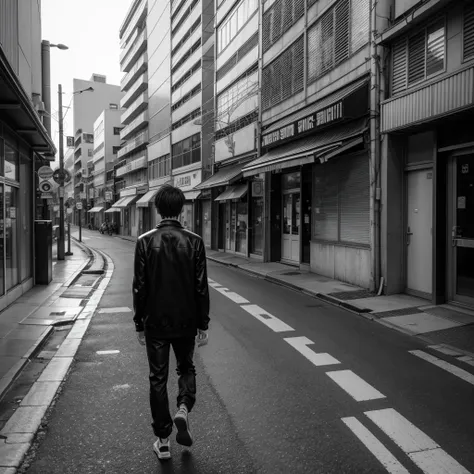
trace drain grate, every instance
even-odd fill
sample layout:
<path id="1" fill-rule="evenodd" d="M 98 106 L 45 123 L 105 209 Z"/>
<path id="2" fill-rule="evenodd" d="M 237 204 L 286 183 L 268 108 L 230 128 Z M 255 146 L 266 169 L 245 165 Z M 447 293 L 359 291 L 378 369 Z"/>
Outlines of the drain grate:
<path id="1" fill-rule="evenodd" d="M 301 272 L 294 271 L 291 271 L 287 272 L 281 273 L 281 275 L 290 276 L 301 275 Z"/>
<path id="2" fill-rule="evenodd" d="M 345 301 L 346 301 L 365 298 L 371 298 L 375 296 L 376 295 L 366 290 L 354 290 L 352 291 L 338 292 L 328 293 L 328 297 L 329 296 Z"/>
<path id="3" fill-rule="evenodd" d="M 371 313 L 371 315 L 376 317 L 381 318 L 396 316 L 402 316 L 414 314 L 423 313 L 424 312 L 417 307 L 409 307 L 407 308 L 403 308 L 396 310 L 392 310 L 380 312 Z"/>

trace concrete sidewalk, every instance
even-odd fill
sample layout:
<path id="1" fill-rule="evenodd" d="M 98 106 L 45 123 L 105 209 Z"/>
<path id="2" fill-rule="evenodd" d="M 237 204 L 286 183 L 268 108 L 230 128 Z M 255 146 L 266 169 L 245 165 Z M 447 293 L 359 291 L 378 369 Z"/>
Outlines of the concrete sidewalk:
<path id="1" fill-rule="evenodd" d="M 384 296 L 377 296 L 367 290 L 313 273 L 303 271 L 296 267 L 275 262 L 263 263 L 257 260 L 208 249 L 207 256 L 209 260 L 239 269 L 278 284 L 326 301 L 367 318 L 413 336 L 421 338 L 426 342 L 435 346 L 440 351 L 450 355 L 461 357 L 463 361 L 474 365 L 474 312 L 449 305 L 432 306 L 427 300 L 403 294 Z"/>
<path id="2" fill-rule="evenodd" d="M 72 256 L 68 256 L 62 261 L 57 261 L 57 244 L 53 242 L 53 276 L 50 285 L 36 285 L 12 304 L 0 313 L 0 400 L 23 368 L 39 349 L 51 333 L 55 325 L 73 322 L 83 308 L 78 306 L 81 300 L 63 294 L 85 267 L 89 265 L 93 256 L 85 251 L 73 241 L 71 245 Z"/>

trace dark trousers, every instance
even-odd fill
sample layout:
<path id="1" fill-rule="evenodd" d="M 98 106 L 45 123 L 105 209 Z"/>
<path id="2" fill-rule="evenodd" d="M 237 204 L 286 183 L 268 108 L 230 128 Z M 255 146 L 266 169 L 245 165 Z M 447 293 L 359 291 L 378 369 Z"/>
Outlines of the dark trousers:
<path id="1" fill-rule="evenodd" d="M 153 421 L 152 425 L 155 436 L 166 438 L 171 434 L 173 423 L 169 410 L 169 403 L 167 389 L 167 385 L 169 370 L 169 364 L 170 344 L 173 348 L 177 362 L 178 383 L 179 389 L 177 400 L 177 405 L 185 404 L 190 413 L 194 405 L 196 392 L 195 369 L 193 362 L 193 357 L 195 342 L 195 338 L 162 339 L 146 332 L 146 347 L 150 370 L 150 402 Z"/>

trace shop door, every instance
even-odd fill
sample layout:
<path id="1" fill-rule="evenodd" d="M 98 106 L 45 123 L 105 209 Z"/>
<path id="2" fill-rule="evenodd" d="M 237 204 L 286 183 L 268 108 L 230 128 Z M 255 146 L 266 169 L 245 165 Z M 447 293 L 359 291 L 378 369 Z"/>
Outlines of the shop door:
<path id="1" fill-rule="evenodd" d="M 474 153 L 458 156 L 452 159 L 450 168 L 452 177 L 450 194 L 452 198 L 450 209 L 452 226 L 449 252 L 450 258 L 449 273 L 451 282 L 450 287 L 452 300 L 474 307 Z"/>
<path id="2" fill-rule="evenodd" d="M 407 250 L 406 259 L 407 276 L 406 280 L 407 292 L 419 296 L 429 298 L 432 292 L 432 181 L 432 171 L 428 169 L 408 172 L 407 177 L 407 221 L 406 238 Z"/>
<path id="3" fill-rule="evenodd" d="M 299 234 L 300 222 L 300 192 L 296 190 L 292 192 L 286 192 L 283 196 L 283 212 L 282 247 L 282 261 L 285 261 L 293 263 L 299 263 L 300 249 L 300 238 Z"/>

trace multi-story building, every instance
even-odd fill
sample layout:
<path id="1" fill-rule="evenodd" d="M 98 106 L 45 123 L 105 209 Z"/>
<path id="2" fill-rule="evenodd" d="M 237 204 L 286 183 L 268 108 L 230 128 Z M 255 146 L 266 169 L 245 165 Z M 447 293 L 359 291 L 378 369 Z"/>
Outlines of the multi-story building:
<path id="1" fill-rule="evenodd" d="M 120 38 L 122 50 L 120 57 L 120 63 L 121 69 L 125 74 L 121 81 L 121 89 L 124 94 L 120 104 L 123 109 L 121 120 L 123 128 L 120 133 L 120 137 L 123 142 L 123 147 L 118 153 L 118 161 L 115 166 L 116 190 L 120 198 L 113 204 L 113 208 L 120 210 L 121 218 L 121 233 L 125 235 L 137 236 L 145 229 L 139 217 L 136 201 L 148 191 L 147 169 L 148 165 L 147 153 L 149 113 L 148 108 L 148 55 L 147 51 L 148 39 L 147 19 L 148 9 L 148 0 L 134 0 L 120 29 Z"/>
<path id="2" fill-rule="evenodd" d="M 381 90 L 382 208 L 382 272 L 387 293 L 405 292 L 426 298 L 435 304 L 449 302 L 474 307 L 474 152 L 471 126 L 474 110 L 474 3 L 470 1 L 441 1 L 391 0 L 392 22 L 386 29 L 380 29 L 376 38 L 385 67 Z"/>
<path id="3" fill-rule="evenodd" d="M 73 79 L 73 88 L 74 92 L 73 101 L 74 112 L 73 127 L 75 132 L 74 155 L 75 159 L 74 166 L 74 179 L 75 201 L 83 201 L 83 211 L 80 211 L 83 226 L 91 215 L 86 212 L 93 202 L 94 197 L 92 184 L 93 180 L 92 172 L 93 168 L 94 138 L 94 122 L 100 113 L 106 109 L 118 110 L 123 94 L 118 86 L 106 83 L 106 75 L 93 74 L 90 81 L 78 79 Z M 74 222 L 78 222 L 77 210 Z"/>
<path id="4" fill-rule="evenodd" d="M 211 138 L 214 142 L 214 175 L 196 187 L 209 194 L 212 200 L 202 200 L 203 237 L 207 245 L 230 252 L 262 256 L 263 234 L 263 181 L 261 176 L 257 175 L 250 181 L 243 178 L 242 168 L 257 157 L 257 144 L 259 97 L 259 0 L 242 0 L 237 2 L 218 1 L 216 5 L 215 28 L 215 115 L 207 117 L 203 114 L 202 123 L 214 121 L 214 129 Z M 248 241 L 248 227 L 254 229 L 251 234 L 252 240 Z M 211 215 L 213 219 L 213 236 L 211 229 Z M 249 227 L 249 214 L 252 222 Z"/>
<path id="5" fill-rule="evenodd" d="M 0 207 L 3 217 L 0 242 L 0 310 L 2 310 L 34 285 L 34 219 L 37 212 L 40 220 L 42 206 L 35 209 L 33 205 L 38 185 L 38 180 L 34 172 L 43 164 L 48 164 L 54 157 L 56 150 L 39 114 L 43 92 L 42 87 L 41 37 L 40 2 L 28 2 L 19 9 L 17 0 L 2 2 L 0 25 L 0 101 L 2 105 L 0 113 Z"/>
<path id="6" fill-rule="evenodd" d="M 100 114 L 94 123 L 93 127 L 94 131 L 93 136 L 94 146 L 92 162 L 93 160 L 92 182 L 88 189 L 93 189 L 93 207 L 87 211 L 92 214 L 91 218 L 95 227 L 99 227 L 104 221 L 106 217 L 105 213 L 111 204 L 113 191 L 113 186 L 107 187 L 107 172 L 113 171 L 117 158 L 117 154 L 120 149 L 121 113 L 121 109 L 106 109 Z"/>

